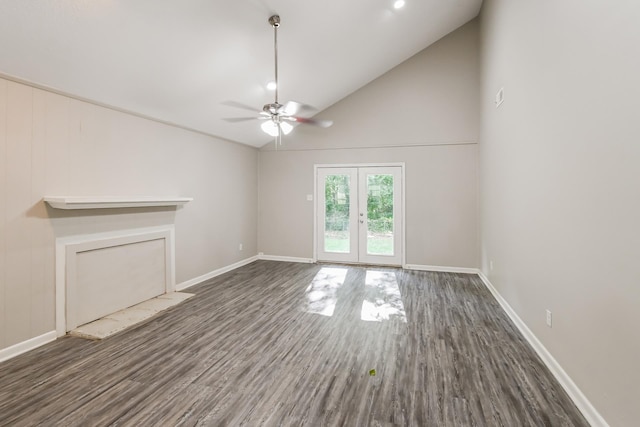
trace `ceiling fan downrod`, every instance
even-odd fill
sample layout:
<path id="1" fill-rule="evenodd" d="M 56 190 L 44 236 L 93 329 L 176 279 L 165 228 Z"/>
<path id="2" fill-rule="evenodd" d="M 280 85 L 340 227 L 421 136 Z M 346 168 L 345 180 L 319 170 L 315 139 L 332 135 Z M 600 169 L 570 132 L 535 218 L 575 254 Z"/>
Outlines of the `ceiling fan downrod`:
<path id="1" fill-rule="evenodd" d="M 276 127 L 278 131 L 275 137 L 275 143 L 276 151 L 279 144 L 282 145 L 282 133 L 281 120 L 279 114 L 282 106 L 278 101 L 279 82 L 278 79 L 278 46 L 277 31 L 280 25 L 280 16 L 276 14 L 269 17 L 268 21 L 274 30 L 274 50 L 275 98 L 275 102 L 272 104 L 268 104 L 264 106 L 263 110 L 267 112 L 271 115 L 271 119 Z"/>
<path id="2" fill-rule="evenodd" d="M 273 27 L 274 31 L 274 52 L 275 74 L 275 104 L 277 105 L 279 104 L 278 99 L 279 82 L 278 81 L 278 50 L 277 35 L 277 31 L 280 25 L 280 15 L 273 15 L 268 20 L 269 24 Z"/>

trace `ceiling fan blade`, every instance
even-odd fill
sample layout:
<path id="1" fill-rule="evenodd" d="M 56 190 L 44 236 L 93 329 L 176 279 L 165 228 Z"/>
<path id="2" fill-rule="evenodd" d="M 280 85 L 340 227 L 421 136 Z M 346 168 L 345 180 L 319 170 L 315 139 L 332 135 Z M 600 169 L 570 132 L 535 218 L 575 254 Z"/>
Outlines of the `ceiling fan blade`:
<path id="1" fill-rule="evenodd" d="M 239 117 L 237 118 L 223 118 L 225 121 L 233 123 L 238 122 L 248 121 L 255 120 L 263 119 L 263 117 Z"/>
<path id="2" fill-rule="evenodd" d="M 294 116 L 283 116 L 282 119 L 298 123 L 307 124 L 325 128 L 332 126 L 333 122 L 332 120 L 314 119 L 310 118 L 306 118 Z"/>
<path id="3" fill-rule="evenodd" d="M 281 114 L 289 116 L 294 116 L 306 112 L 314 112 L 318 110 L 310 105 L 301 103 L 294 101 L 289 101 L 285 103 L 281 110 Z"/>
<path id="4" fill-rule="evenodd" d="M 225 101 L 221 104 L 228 106 L 243 109 L 257 113 L 261 111 L 255 108 L 239 102 L 233 101 Z"/>

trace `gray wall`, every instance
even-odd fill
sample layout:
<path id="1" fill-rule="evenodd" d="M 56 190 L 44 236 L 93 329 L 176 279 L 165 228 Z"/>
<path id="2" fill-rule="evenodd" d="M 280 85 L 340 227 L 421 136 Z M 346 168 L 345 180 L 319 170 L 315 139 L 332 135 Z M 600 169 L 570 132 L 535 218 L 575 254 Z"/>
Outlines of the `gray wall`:
<path id="1" fill-rule="evenodd" d="M 627 0 L 613 2 L 485 0 L 481 16 L 481 136 L 480 140 L 482 268 L 499 291 L 612 427 L 637 425 L 640 415 L 640 329 L 640 278 L 636 264 L 640 255 L 640 142 L 640 81 L 640 3 Z M 499 109 L 493 105 L 494 95 L 503 86 L 506 100 Z M 546 308 L 553 311 L 553 329 L 544 325 Z"/>
<path id="2" fill-rule="evenodd" d="M 0 349 L 54 330 L 54 245 L 56 237 L 168 224 L 176 224 L 176 282 L 180 283 L 257 254 L 257 150 L 97 106 L 0 78 Z M 195 199 L 181 208 L 123 209 L 91 211 L 61 211 L 50 208 L 42 200 L 44 196 L 189 196 Z M 238 251 L 238 243 L 244 243 L 244 251 Z"/>
<path id="3" fill-rule="evenodd" d="M 479 96 L 477 46 L 478 24 L 472 21 L 415 56 L 323 112 L 320 116 L 333 119 L 336 123 L 330 128 L 299 127 L 283 140 L 283 146 L 273 152 L 273 144 L 266 145 L 260 152 L 258 249 L 264 254 L 313 258 L 313 202 L 306 201 L 306 195 L 314 193 L 313 164 L 390 162 L 406 162 L 406 263 L 455 267 L 474 267 L 478 266 L 477 175 L 478 100 Z"/>

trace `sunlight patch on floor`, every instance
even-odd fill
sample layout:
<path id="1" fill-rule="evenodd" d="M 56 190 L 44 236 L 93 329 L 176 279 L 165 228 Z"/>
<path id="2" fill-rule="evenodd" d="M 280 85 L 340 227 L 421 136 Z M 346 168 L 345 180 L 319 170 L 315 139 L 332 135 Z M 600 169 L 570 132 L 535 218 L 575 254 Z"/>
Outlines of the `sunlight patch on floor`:
<path id="1" fill-rule="evenodd" d="M 311 313 L 326 316 L 332 316 L 335 310 L 337 299 L 337 293 L 339 288 L 345 281 L 348 269 L 344 268 L 323 267 L 315 276 L 305 292 L 306 300 L 306 304 L 305 311 Z"/>
<path id="2" fill-rule="evenodd" d="M 382 271 L 367 271 L 365 283 L 365 299 L 363 302 L 361 313 L 361 320 L 366 321 L 380 321 L 394 319 L 406 322 L 406 315 L 399 287 L 395 273 Z"/>

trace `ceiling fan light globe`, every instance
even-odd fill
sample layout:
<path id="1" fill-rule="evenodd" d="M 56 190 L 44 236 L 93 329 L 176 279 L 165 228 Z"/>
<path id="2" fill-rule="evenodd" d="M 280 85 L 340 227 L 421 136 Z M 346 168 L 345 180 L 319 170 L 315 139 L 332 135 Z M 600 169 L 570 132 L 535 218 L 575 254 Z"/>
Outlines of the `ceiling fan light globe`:
<path id="1" fill-rule="evenodd" d="M 274 121 L 270 120 L 261 124 L 261 129 L 267 134 L 273 137 L 279 136 L 279 132 L 277 124 Z"/>
<path id="2" fill-rule="evenodd" d="M 293 130 L 293 126 L 290 124 L 286 122 L 281 122 L 280 125 L 281 128 L 283 133 L 286 135 L 287 135 Z"/>

